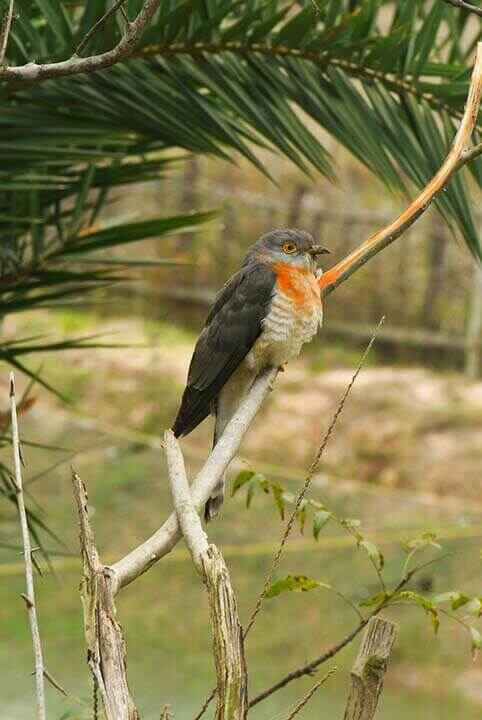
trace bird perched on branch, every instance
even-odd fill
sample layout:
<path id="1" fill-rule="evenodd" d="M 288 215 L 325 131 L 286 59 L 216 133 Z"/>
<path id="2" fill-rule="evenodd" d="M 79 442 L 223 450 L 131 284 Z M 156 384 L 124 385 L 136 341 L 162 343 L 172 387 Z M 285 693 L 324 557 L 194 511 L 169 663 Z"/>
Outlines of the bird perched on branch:
<path id="1" fill-rule="evenodd" d="M 312 339 L 322 322 L 322 309 L 319 280 L 321 273 L 317 266 L 317 257 L 329 251 L 317 244 L 309 233 L 296 229 L 283 229 L 269 232 L 261 237 L 248 251 L 241 267 L 227 282 L 217 295 L 194 350 L 180 407 L 172 429 L 176 437 L 187 435 L 210 414 L 215 415 L 214 444 L 219 440 L 226 426 L 250 388 L 258 374 L 269 367 L 280 367 L 300 353 L 302 345 Z M 205 506 L 205 519 L 210 521 L 217 513 L 224 498 L 224 477 Z"/>

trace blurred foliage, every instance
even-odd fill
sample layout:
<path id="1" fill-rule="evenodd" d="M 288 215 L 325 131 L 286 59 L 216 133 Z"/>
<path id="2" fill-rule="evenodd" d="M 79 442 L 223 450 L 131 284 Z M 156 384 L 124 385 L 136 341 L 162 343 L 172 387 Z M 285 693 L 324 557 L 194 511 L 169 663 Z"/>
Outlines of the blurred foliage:
<path id="1" fill-rule="evenodd" d="M 233 479 L 231 494 L 235 494 L 244 487 L 246 491 L 246 507 L 250 507 L 255 490 L 260 489 L 271 496 L 283 520 L 287 506 L 292 506 L 302 534 L 306 523 L 307 509 L 312 511 L 313 537 L 318 542 L 322 530 L 330 520 L 354 539 L 355 548 L 366 555 L 376 574 L 378 588 L 376 592 L 361 599 L 356 605 L 332 584 L 304 575 L 290 574 L 273 580 L 262 594 L 265 599 L 271 599 L 287 592 L 308 592 L 318 589 L 324 589 L 332 592 L 356 611 L 363 627 L 367 619 L 362 613 L 362 609 L 369 608 L 369 616 L 376 615 L 383 609 L 400 605 L 411 605 L 424 611 L 435 633 L 439 630 L 441 615 L 454 619 L 468 634 L 474 660 L 482 646 L 482 636 L 475 624 L 482 615 L 482 595 L 471 596 L 458 590 L 452 590 L 430 596 L 405 587 L 416 574 L 444 557 L 435 532 L 427 531 L 400 544 L 404 554 L 399 577 L 392 588 L 388 588 L 383 573 L 385 562 L 384 556 L 378 545 L 365 536 L 359 519 L 341 517 L 316 499 L 306 498 L 298 504 L 296 495 L 286 492 L 282 484 L 254 471 L 244 469 Z M 414 561 L 428 551 L 432 551 L 429 559 L 414 566 Z M 463 608 L 462 617 L 455 612 Z M 390 571 L 393 577 L 393 566 Z"/>

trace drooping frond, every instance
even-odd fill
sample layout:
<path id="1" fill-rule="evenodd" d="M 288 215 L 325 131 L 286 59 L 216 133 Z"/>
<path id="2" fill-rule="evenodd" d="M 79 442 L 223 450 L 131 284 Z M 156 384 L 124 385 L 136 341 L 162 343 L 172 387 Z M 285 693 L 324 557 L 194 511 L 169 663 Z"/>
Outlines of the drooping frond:
<path id="1" fill-rule="evenodd" d="M 481 28 L 472 17 L 440 2 L 367 0 L 359 4 L 342 0 L 306 0 L 300 3 L 259 0 L 235 3 L 224 0 L 168 0 L 162 4 L 136 50 L 136 58 L 99 73 L 48 80 L 37 86 L 5 85 L 10 101 L 8 119 L 12 133 L 22 128 L 24 144 L 48 126 L 60 136 L 72 138 L 76 148 L 120 151 L 121 139 L 146 150 L 175 147 L 226 157 L 235 149 L 260 167 L 255 146 L 267 146 L 284 154 L 306 172 L 318 171 L 331 178 L 336 169 L 326 147 L 302 119 L 299 110 L 311 116 L 392 190 L 407 191 L 411 185 L 422 187 L 441 163 L 462 112 L 470 74 L 470 61 Z M 89 28 L 106 12 L 106 1 L 88 0 L 82 7 L 58 0 L 21 2 L 24 11 L 14 27 L 8 51 L 9 63 L 20 64 L 35 58 L 38 63 L 68 59 Z M 447 221 L 461 232 L 473 254 L 482 255 L 473 219 L 467 183 L 468 170 L 454 179 L 437 204 Z M 123 33 L 125 20 L 119 13 L 110 16 L 82 47 L 82 56 L 112 49 Z M 471 176 L 480 187 L 482 159 L 471 161 Z M 133 0 L 124 4 L 129 17 L 133 19 L 143 3 Z M 35 127 L 29 127 L 28 117 L 35 118 Z"/>

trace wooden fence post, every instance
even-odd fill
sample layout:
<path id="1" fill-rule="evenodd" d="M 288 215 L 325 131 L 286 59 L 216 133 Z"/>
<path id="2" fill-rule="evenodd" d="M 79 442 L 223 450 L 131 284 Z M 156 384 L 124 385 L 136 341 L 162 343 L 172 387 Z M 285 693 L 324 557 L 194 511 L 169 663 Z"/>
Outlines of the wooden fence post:
<path id="1" fill-rule="evenodd" d="M 473 285 L 471 295 L 469 302 L 469 315 L 467 325 L 466 338 L 465 371 L 467 376 L 472 379 L 476 379 L 480 376 L 481 362 L 481 348 L 482 322 L 482 270 L 478 264 L 474 267 L 474 274 Z"/>
<path id="2" fill-rule="evenodd" d="M 372 617 L 367 626 L 360 649 L 351 672 L 351 679 L 344 720 L 372 720 L 375 714 L 382 689 L 384 677 L 393 645 L 396 635 L 396 628 L 393 623 L 380 617 Z"/>

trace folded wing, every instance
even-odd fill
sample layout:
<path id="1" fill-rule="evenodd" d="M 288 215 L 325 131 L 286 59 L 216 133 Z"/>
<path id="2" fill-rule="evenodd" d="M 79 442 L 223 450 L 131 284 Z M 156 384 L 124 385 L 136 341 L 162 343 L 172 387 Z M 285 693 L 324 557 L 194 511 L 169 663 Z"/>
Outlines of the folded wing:
<path id="1" fill-rule="evenodd" d="M 262 330 L 262 322 L 268 312 L 275 282 L 275 274 L 271 268 L 263 263 L 255 263 L 243 267 L 229 280 L 219 293 L 209 314 L 204 328 L 197 342 L 189 369 L 187 384 L 173 428 L 176 437 L 187 435 L 209 415 L 213 402 L 222 388 L 249 352 Z"/>

